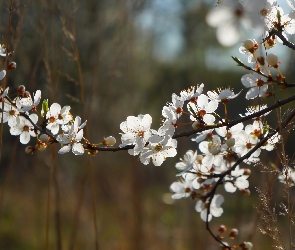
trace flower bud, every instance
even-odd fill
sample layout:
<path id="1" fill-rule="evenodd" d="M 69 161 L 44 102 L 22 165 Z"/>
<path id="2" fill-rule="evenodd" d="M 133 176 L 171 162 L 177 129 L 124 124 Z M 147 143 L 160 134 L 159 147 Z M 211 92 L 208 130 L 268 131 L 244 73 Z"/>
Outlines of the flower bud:
<path id="1" fill-rule="evenodd" d="M 24 91 L 22 95 L 23 98 L 27 98 L 31 96 L 29 91 Z"/>
<path id="2" fill-rule="evenodd" d="M 109 137 L 104 138 L 103 143 L 104 145 L 108 146 L 112 146 L 116 143 L 116 139 L 112 136 L 107 136 Z"/>
<path id="3" fill-rule="evenodd" d="M 48 135 L 44 134 L 43 134 L 38 137 L 40 141 L 41 140 L 43 142 L 47 142 L 49 138 Z"/>
<path id="4" fill-rule="evenodd" d="M 23 85 L 19 85 L 17 88 L 17 92 L 19 96 L 23 96 L 23 95 L 25 91 L 25 86 Z"/>
<path id="5" fill-rule="evenodd" d="M 251 170 L 247 168 L 245 168 L 244 171 L 244 175 L 248 175 L 248 177 L 251 173 Z"/>
<path id="6" fill-rule="evenodd" d="M 274 54 L 269 54 L 266 56 L 266 60 L 269 65 L 276 68 L 278 67 L 278 56 Z"/>
<path id="7" fill-rule="evenodd" d="M 274 95 L 274 93 L 270 91 L 266 91 L 265 93 L 260 96 L 265 99 L 270 97 Z"/>
<path id="8" fill-rule="evenodd" d="M 253 49 L 255 43 L 252 39 L 248 39 L 246 40 L 245 40 L 243 45 L 246 49 L 250 51 L 251 50 Z"/>
<path id="9" fill-rule="evenodd" d="M 7 69 L 8 70 L 12 70 L 16 69 L 16 63 L 14 62 L 10 62 L 9 64 L 8 62 Z"/>
<path id="10" fill-rule="evenodd" d="M 253 248 L 253 244 L 250 242 L 242 242 L 240 245 L 240 247 L 244 250 L 251 250 Z"/>
<path id="11" fill-rule="evenodd" d="M 229 233 L 229 237 L 233 238 L 232 239 L 236 237 L 238 234 L 238 230 L 234 228 L 232 229 L 231 229 Z"/>
<path id="12" fill-rule="evenodd" d="M 243 194 L 247 196 L 249 196 L 251 193 L 249 189 L 242 189 L 240 190 L 242 193 Z"/>
<path id="13" fill-rule="evenodd" d="M 234 138 L 230 138 L 226 140 L 226 143 L 229 148 L 232 148 L 235 144 L 235 139 Z"/>
<path id="14" fill-rule="evenodd" d="M 254 54 L 254 53 L 258 48 L 258 44 L 255 40 L 249 39 L 247 40 L 245 40 L 243 44 L 243 47 L 251 53 Z"/>
<path id="15" fill-rule="evenodd" d="M 227 229 L 225 225 L 220 225 L 218 229 L 218 230 L 220 233 L 224 233 Z"/>
<path id="16" fill-rule="evenodd" d="M 41 112 L 42 116 L 46 116 L 45 115 L 48 111 L 49 109 L 48 104 L 48 100 L 44 99 L 42 103 L 42 111 Z"/>
<path id="17" fill-rule="evenodd" d="M 33 154 L 33 153 L 36 149 L 36 147 L 34 146 L 27 146 L 25 149 L 25 153 L 28 154 Z"/>

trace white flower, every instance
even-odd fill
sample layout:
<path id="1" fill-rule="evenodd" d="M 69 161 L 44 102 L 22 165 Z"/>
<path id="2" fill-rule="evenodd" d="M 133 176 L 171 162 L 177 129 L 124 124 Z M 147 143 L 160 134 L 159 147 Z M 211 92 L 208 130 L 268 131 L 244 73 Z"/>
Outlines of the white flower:
<path id="1" fill-rule="evenodd" d="M 196 102 L 198 96 L 202 94 L 204 86 L 203 82 L 197 89 L 195 93 L 195 87 L 193 86 L 187 90 L 184 90 L 180 92 L 180 99 L 183 101 L 187 101 Z"/>
<path id="2" fill-rule="evenodd" d="M 278 6 L 276 6 L 276 2 L 274 2 L 275 6 L 269 6 L 269 7 L 266 12 L 264 8 L 263 16 L 264 15 L 265 26 L 269 32 L 271 30 L 274 28 L 276 28 L 279 23 L 278 22 L 278 14 L 279 14 L 281 19 L 284 14 L 284 12 L 282 8 Z M 286 18 L 285 16 L 284 19 Z"/>
<path id="3" fill-rule="evenodd" d="M 177 119 L 182 115 L 183 111 L 183 107 L 184 101 L 174 93 L 172 95 L 172 103 L 169 103 L 167 107 L 173 112 L 174 112 L 175 115 Z"/>
<path id="4" fill-rule="evenodd" d="M 162 128 L 165 130 L 169 130 L 170 132 L 168 133 L 172 136 L 173 135 L 175 131 L 175 127 L 177 127 L 177 118 L 175 113 L 171 108 L 171 107 L 164 106 L 162 110 L 162 116 L 166 119 L 163 121 Z"/>
<path id="5" fill-rule="evenodd" d="M 80 142 L 83 138 L 83 132 L 82 125 L 85 126 L 85 122 L 81 125 L 81 118 L 77 116 L 75 119 L 73 124 L 69 125 L 69 128 L 67 133 L 63 134 L 59 134 L 56 138 L 57 141 L 61 144 L 62 144 L 62 148 L 58 151 L 59 154 L 63 154 L 68 152 L 71 150 L 76 155 L 82 155 L 84 152 L 84 148 L 82 144 Z"/>
<path id="6" fill-rule="evenodd" d="M 13 123 L 12 125 L 11 123 L 10 133 L 13 135 L 20 135 L 20 142 L 23 144 L 27 144 L 30 140 L 30 136 L 35 137 L 36 135 L 35 130 L 34 132 L 34 127 L 31 122 L 24 117 L 22 116 L 18 116 Z M 35 114 L 31 114 L 29 117 L 35 125 L 38 120 L 38 116 Z"/>
<path id="7" fill-rule="evenodd" d="M 198 143 L 206 139 L 211 139 L 213 135 L 212 130 L 213 132 L 213 129 L 209 129 L 209 130 L 202 131 L 200 134 L 199 132 L 196 138 L 192 138 L 191 140 L 196 142 L 197 143 Z"/>
<path id="8" fill-rule="evenodd" d="M 245 132 L 250 135 L 252 135 L 253 138 L 256 138 L 261 139 L 263 136 L 263 129 L 264 127 L 262 122 L 260 121 L 254 120 L 253 124 L 248 124 L 245 128 Z"/>
<path id="9" fill-rule="evenodd" d="M 143 148 L 142 152 L 140 156 L 140 161 L 145 165 L 146 165 L 150 162 L 150 158 L 152 158 L 152 161 L 155 166 L 160 166 L 164 161 L 168 157 L 174 157 L 177 153 L 176 149 L 177 145 L 177 141 L 169 136 L 164 136 L 154 135 L 149 138 L 147 147 Z"/>
<path id="10" fill-rule="evenodd" d="M 206 165 L 202 164 L 202 161 L 204 157 L 202 155 L 198 155 L 197 154 L 196 159 L 193 165 L 193 169 L 186 173 L 183 173 L 182 176 L 185 180 L 188 180 L 192 182 L 192 185 L 194 189 L 199 189 L 204 186 L 209 185 L 210 185 L 215 181 L 212 174 L 211 167 L 205 166 Z"/>
<path id="11" fill-rule="evenodd" d="M 23 98 L 17 98 L 17 106 L 19 107 L 20 111 L 24 112 L 29 111 L 33 109 L 36 109 L 37 105 L 40 103 L 41 97 L 41 91 L 39 90 L 38 89 L 34 95 L 34 101 L 33 101 L 31 96 Z"/>
<path id="12" fill-rule="evenodd" d="M 241 156 L 243 156 L 249 152 L 259 141 L 257 137 L 254 138 L 253 136 L 248 134 L 244 131 L 241 131 L 235 139 L 236 139 L 235 145 L 233 148 L 235 152 Z M 254 161 L 259 159 L 258 156 L 260 155 L 261 151 L 261 150 L 259 147 L 255 152 L 251 154 L 250 158 L 247 160 L 252 161 Z"/>
<path id="13" fill-rule="evenodd" d="M 3 123 L 8 122 L 8 124 L 11 128 L 16 121 L 16 118 L 19 114 L 19 112 L 17 108 L 7 101 L 5 99 L 4 104 L 3 112 L 0 112 L 0 122 L 2 119 L 2 114 L 3 116 Z M 2 105 L 0 101 L 0 110 Z"/>
<path id="14" fill-rule="evenodd" d="M 62 108 L 61 107 L 58 103 L 53 103 L 50 107 L 49 111 L 46 114 L 46 118 L 48 121 L 48 125 L 45 127 L 50 130 L 51 130 L 52 134 L 57 134 L 59 130 L 59 125 L 63 125 L 68 123 L 68 122 L 72 120 L 72 117 L 69 112 L 70 108 L 70 106 L 66 106 Z"/>
<path id="15" fill-rule="evenodd" d="M 242 27 L 247 26 L 245 27 L 250 27 L 250 20 L 247 16 L 243 5 L 237 0 L 222 0 L 221 3 L 207 14 L 206 19 L 207 24 L 218 29 L 216 34 L 218 42 L 224 46 L 231 46 L 235 44 L 241 40 L 241 35 Z"/>
<path id="16" fill-rule="evenodd" d="M 214 196 L 211 203 L 210 209 L 210 213 L 208 216 L 208 221 L 211 221 L 213 215 L 215 217 L 220 217 L 223 212 L 223 209 L 220 207 L 224 200 L 223 196 L 218 194 L 219 195 L 214 195 Z M 200 212 L 201 219 L 204 221 L 206 221 L 208 209 L 207 207 L 208 205 L 208 201 L 205 202 L 205 203 L 201 200 L 199 200 L 196 205 L 195 208 L 197 212 Z"/>
<path id="17" fill-rule="evenodd" d="M 132 116 L 127 117 L 127 120 L 123 122 L 120 124 L 120 128 L 123 132 L 122 137 L 121 136 L 122 144 L 119 146 L 122 147 L 127 145 L 131 145 L 135 144 L 135 147 L 133 149 L 129 149 L 128 152 L 131 155 L 137 155 L 142 151 L 144 147 L 151 135 L 150 127 L 152 122 L 152 117 L 148 114 L 144 115 L 138 115 L 138 117 Z"/>
<path id="18" fill-rule="evenodd" d="M 247 108 L 246 107 L 246 111 L 245 116 L 246 116 L 251 115 L 260 111 L 268 107 L 266 106 L 268 105 L 259 105 L 255 106 L 251 106 Z M 272 111 L 270 111 L 260 116 L 265 116 L 269 114 Z M 244 117 L 244 115 L 242 115 L 240 114 L 241 117 Z M 256 117 L 252 118 L 254 119 L 258 118 Z"/>
<path id="19" fill-rule="evenodd" d="M 281 137 L 277 132 L 275 135 L 274 135 L 269 139 L 267 141 L 261 148 L 266 150 L 268 151 L 272 151 L 275 147 L 275 146 L 279 141 Z M 266 134 L 265 137 L 267 134 L 266 132 Z"/>
<path id="20" fill-rule="evenodd" d="M 215 167 L 219 167 L 222 165 L 223 159 L 223 153 L 227 146 L 224 143 L 222 146 L 220 137 L 216 135 L 213 135 L 212 140 L 208 141 L 203 141 L 199 144 L 199 148 L 201 152 L 205 154 L 205 156 L 202 162 L 204 165 L 210 168 L 211 168 L 213 164 Z"/>
<path id="21" fill-rule="evenodd" d="M 239 123 L 229 128 L 226 126 L 221 127 L 217 128 L 215 128 L 216 133 L 220 136 L 223 137 L 230 138 L 235 137 L 242 131 L 244 126 L 243 123 Z"/>
<path id="22" fill-rule="evenodd" d="M 188 103 L 188 110 L 190 111 L 191 115 L 190 119 L 195 122 L 196 118 L 201 119 L 207 124 L 213 124 L 215 120 L 215 118 L 212 114 L 218 107 L 218 102 L 214 100 L 209 101 L 209 99 L 206 95 L 202 94 L 198 97 L 197 102 L 197 104 L 193 103 Z"/>
<path id="23" fill-rule="evenodd" d="M 182 174 L 194 168 L 196 159 L 197 157 L 197 152 L 193 152 L 192 150 L 188 150 L 184 156 L 183 159 L 181 157 L 181 162 L 176 163 L 175 167 L 181 172 L 176 175 L 182 175 Z"/>
<path id="24" fill-rule="evenodd" d="M 243 76 L 242 75 L 241 81 L 244 86 L 248 88 L 250 88 L 246 94 L 246 100 L 253 99 L 259 96 L 260 97 L 267 91 L 268 87 L 268 82 L 266 78 L 254 72 L 253 74 L 247 74 Z"/>
<path id="25" fill-rule="evenodd" d="M 170 189 L 175 193 L 172 195 L 172 199 L 177 199 L 186 198 L 190 196 L 192 191 L 193 191 L 192 184 L 190 180 L 184 180 L 180 182 L 173 182 L 170 187 Z"/>
<path id="26" fill-rule="evenodd" d="M 208 97 L 212 100 L 214 100 L 218 102 L 222 102 L 224 104 L 228 102 L 228 101 L 237 97 L 241 92 L 240 90 L 240 92 L 236 94 L 232 91 L 230 89 L 226 89 L 222 90 L 220 89 L 218 90 L 219 94 L 215 91 L 208 91 L 207 93 Z"/>
<path id="27" fill-rule="evenodd" d="M 256 29 L 259 28 L 262 32 L 266 28 L 265 24 L 267 25 L 271 25 L 272 21 L 274 20 L 275 16 L 273 16 L 274 10 L 276 10 L 277 6 L 276 5 L 276 0 L 258 0 L 260 1 L 254 0 L 248 0 L 245 6 L 246 11 L 251 20 L 252 24 L 253 27 L 254 25 Z M 267 27 L 270 28 L 270 26 Z"/>
<path id="28" fill-rule="evenodd" d="M 249 63 L 253 63 L 255 62 L 254 57 L 255 55 L 256 59 L 260 54 L 258 48 L 258 43 L 253 39 L 248 39 L 243 42 L 243 44 L 239 49 L 240 53 L 244 54 L 248 56 L 248 61 Z"/>
<path id="29" fill-rule="evenodd" d="M 224 179 L 225 181 L 224 187 L 226 191 L 231 193 L 235 192 L 237 188 L 241 189 L 245 189 L 249 187 L 249 181 L 246 179 L 250 176 L 248 175 L 244 175 L 244 169 L 239 169 L 238 167 L 233 171 L 231 173 L 231 177 L 228 177 L 228 176 Z"/>

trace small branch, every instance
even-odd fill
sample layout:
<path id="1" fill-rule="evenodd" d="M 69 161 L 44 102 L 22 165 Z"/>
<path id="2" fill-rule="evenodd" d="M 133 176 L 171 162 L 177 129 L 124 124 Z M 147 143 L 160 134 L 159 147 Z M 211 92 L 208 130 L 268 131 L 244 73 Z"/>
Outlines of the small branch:
<path id="1" fill-rule="evenodd" d="M 233 120 L 232 122 L 214 125 L 209 125 L 202 128 L 200 128 L 196 130 L 192 130 L 177 134 L 176 134 L 171 138 L 176 139 L 182 137 L 188 137 L 197 133 L 203 132 L 203 131 L 220 127 L 227 126 L 228 128 L 232 127 L 237 124 L 254 118 L 259 117 L 277 108 L 293 101 L 295 101 L 295 95 L 294 95 L 290 97 L 282 100 L 279 100 L 274 104 L 260 111 L 254 113 L 250 115 Z M 94 146 L 90 144 L 83 145 L 85 149 L 91 150 L 116 152 L 117 151 L 127 150 L 131 149 L 135 147 L 135 145 L 127 145 L 123 147 L 104 147 Z"/>
<path id="2" fill-rule="evenodd" d="M 288 41 L 284 35 L 282 34 L 283 30 L 283 27 L 279 27 L 281 28 L 278 30 L 274 28 L 270 31 L 268 37 L 264 39 L 264 41 L 272 36 L 274 36 L 274 35 L 278 37 L 282 40 L 283 44 L 284 45 L 292 49 L 293 50 L 295 50 L 295 44 L 292 43 Z"/>

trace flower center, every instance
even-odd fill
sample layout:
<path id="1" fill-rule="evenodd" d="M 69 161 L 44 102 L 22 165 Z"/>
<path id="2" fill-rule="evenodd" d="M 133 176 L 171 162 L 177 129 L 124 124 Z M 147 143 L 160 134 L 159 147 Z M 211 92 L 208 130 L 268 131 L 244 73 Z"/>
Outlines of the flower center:
<path id="1" fill-rule="evenodd" d="M 164 147 L 160 144 L 157 144 L 155 147 L 155 151 L 158 152 L 160 152 L 163 148 Z"/>
<path id="2" fill-rule="evenodd" d="M 26 125 L 23 127 L 23 131 L 29 131 L 29 127 L 30 126 Z"/>
<path id="3" fill-rule="evenodd" d="M 206 113 L 206 111 L 205 110 L 201 110 L 198 112 L 198 116 L 203 117 Z"/>
<path id="4" fill-rule="evenodd" d="M 55 122 L 56 118 L 55 120 L 55 117 L 51 116 L 49 119 L 50 124 L 51 123 Z"/>
<path id="5" fill-rule="evenodd" d="M 247 149 L 251 149 L 252 148 L 252 144 L 248 142 L 247 144 L 246 142 L 246 147 Z"/>
<path id="6" fill-rule="evenodd" d="M 220 151 L 220 145 L 216 143 L 211 142 L 210 144 L 209 142 L 208 148 L 209 152 L 214 155 L 218 154 Z"/>
<path id="7" fill-rule="evenodd" d="M 267 9 L 262 9 L 260 12 L 260 14 L 264 17 L 265 17 L 269 14 L 268 13 Z"/>
<path id="8" fill-rule="evenodd" d="M 260 87 L 264 85 L 266 83 L 261 79 L 257 79 L 256 82 L 257 86 Z"/>
<path id="9" fill-rule="evenodd" d="M 143 138 L 144 136 L 144 131 L 138 131 L 137 134 L 140 138 Z"/>
<path id="10" fill-rule="evenodd" d="M 175 112 L 178 114 L 182 114 L 183 110 L 181 107 L 178 107 Z"/>

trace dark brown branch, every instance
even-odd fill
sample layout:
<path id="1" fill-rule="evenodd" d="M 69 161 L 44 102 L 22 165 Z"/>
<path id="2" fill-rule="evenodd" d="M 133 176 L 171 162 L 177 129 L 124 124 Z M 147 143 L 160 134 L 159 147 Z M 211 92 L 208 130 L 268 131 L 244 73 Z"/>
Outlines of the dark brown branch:
<path id="1" fill-rule="evenodd" d="M 281 29 L 278 30 L 278 29 L 273 28 L 269 33 L 268 37 L 265 40 L 275 35 L 276 36 L 280 38 L 282 40 L 283 44 L 284 45 L 292 49 L 293 50 L 295 50 L 295 45 L 287 40 L 285 36 L 282 34 L 283 30 Z"/>
<path id="2" fill-rule="evenodd" d="M 206 130 L 212 129 L 225 126 L 229 127 L 229 128 L 239 123 L 264 115 L 264 114 L 273 110 L 277 108 L 293 101 L 295 101 L 295 95 L 294 95 L 290 97 L 282 100 L 279 100 L 274 104 L 260 111 L 254 113 L 250 115 L 243 117 L 237 119 L 227 123 L 222 123 L 215 125 L 209 125 L 202 128 L 200 128 L 196 130 L 192 130 L 177 134 L 176 134 L 171 138 L 176 139 L 182 137 L 188 137 L 195 134 L 202 132 Z M 128 145 L 124 147 L 104 147 L 94 146 L 90 144 L 88 144 L 84 146 L 85 149 L 103 151 L 107 151 L 114 152 L 124 150 L 128 150 L 134 148 L 135 145 Z"/>

